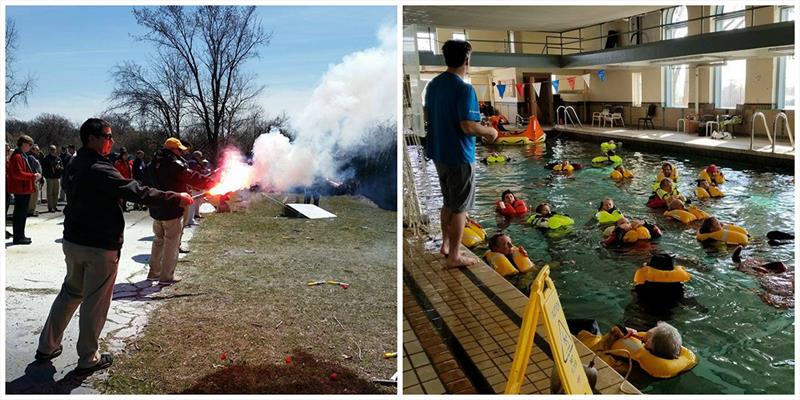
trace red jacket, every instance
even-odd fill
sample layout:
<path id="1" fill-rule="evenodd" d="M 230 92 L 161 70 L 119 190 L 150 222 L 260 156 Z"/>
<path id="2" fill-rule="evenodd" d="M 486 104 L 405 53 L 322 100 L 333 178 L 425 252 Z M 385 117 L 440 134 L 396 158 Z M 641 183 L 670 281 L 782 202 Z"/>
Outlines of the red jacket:
<path id="1" fill-rule="evenodd" d="M 25 157 L 20 151 L 15 151 L 7 163 L 6 190 L 8 193 L 15 194 L 32 194 L 34 190 L 35 173 L 31 171 L 27 162 L 24 158 Z"/>
<path id="2" fill-rule="evenodd" d="M 114 165 L 115 169 L 119 171 L 122 176 L 126 179 L 132 179 L 132 160 L 128 160 L 118 159 Z"/>

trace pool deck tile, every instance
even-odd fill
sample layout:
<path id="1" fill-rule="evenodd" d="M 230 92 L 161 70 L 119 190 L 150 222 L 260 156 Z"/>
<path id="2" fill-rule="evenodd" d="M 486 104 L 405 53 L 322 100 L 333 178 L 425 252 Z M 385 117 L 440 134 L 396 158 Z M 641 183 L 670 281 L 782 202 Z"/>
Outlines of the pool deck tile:
<path id="1" fill-rule="evenodd" d="M 477 284 L 461 270 L 445 270 L 441 256 L 424 248 L 423 244 L 406 239 L 404 249 L 404 273 L 410 277 L 428 300 L 457 343 L 463 350 L 482 377 L 485 391 L 504 392 L 520 329 L 495 303 L 493 299 L 498 299 L 520 317 L 523 313 L 529 299 L 483 262 L 468 268 L 477 280 Z M 529 363 L 523 383 L 522 393 L 535 394 L 549 394 L 549 375 L 554 363 L 538 346 L 533 346 Z M 624 379 L 598 359 L 596 363 L 603 376 L 602 383 L 609 387 L 608 393 L 620 393 L 617 387 Z M 591 356 L 592 352 L 576 339 L 574 339 L 580 355 Z M 545 338 L 541 319 L 536 332 Z M 404 284 L 404 296 L 413 296 L 408 288 Z M 639 392 L 630 384 L 632 394 Z M 456 361 L 451 361 L 453 366 L 457 366 Z"/>
<path id="2" fill-rule="evenodd" d="M 664 145 L 690 152 L 708 156 L 735 159 L 745 158 L 754 161 L 760 160 L 772 163 L 792 165 L 795 155 L 795 151 L 789 143 L 788 138 L 782 136 L 778 138 L 775 144 L 775 153 L 772 152 L 772 146 L 769 140 L 759 137 L 753 139 L 753 150 L 750 150 L 750 134 L 740 134 L 732 139 L 722 140 L 712 139 L 708 137 L 667 130 L 641 130 L 623 127 L 601 127 L 584 125 L 583 128 L 570 126 L 548 127 L 579 138 L 594 140 L 608 140 L 637 142 L 641 144 Z"/>

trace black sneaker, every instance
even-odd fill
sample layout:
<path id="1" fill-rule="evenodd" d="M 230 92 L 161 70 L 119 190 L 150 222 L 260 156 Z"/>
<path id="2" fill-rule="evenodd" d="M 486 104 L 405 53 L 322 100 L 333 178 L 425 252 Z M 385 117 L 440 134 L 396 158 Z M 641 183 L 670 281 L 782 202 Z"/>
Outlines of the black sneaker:
<path id="1" fill-rule="evenodd" d="M 42 353 L 37 350 L 35 355 L 35 359 L 39 361 L 46 361 L 51 360 L 61 355 L 63 350 L 63 346 L 59 346 L 56 350 L 49 354 Z"/>
<path id="2" fill-rule="evenodd" d="M 113 362 L 113 356 L 107 353 L 106 354 L 102 354 L 100 360 L 94 365 L 90 367 L 80 368 L 75 368 L 76 374 L 81 375 L 87 375 L 100 370 L 105 369 L 111 366 Z"/>
<path id="3" fill-rule="evenodd" d="M 28 245 L 32 243 L 32 240 L 29 238 L 23 238 L 21 239 L 15 239 L 13 240 L 13 244 L 18 245 Z"/>

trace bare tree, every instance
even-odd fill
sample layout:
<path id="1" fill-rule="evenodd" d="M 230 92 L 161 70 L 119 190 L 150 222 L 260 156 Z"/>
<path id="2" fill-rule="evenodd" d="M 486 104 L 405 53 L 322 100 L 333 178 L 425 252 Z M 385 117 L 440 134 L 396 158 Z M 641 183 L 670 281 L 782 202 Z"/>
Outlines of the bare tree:
<path id="1" fill-rule="evenodd" d="M 27 104 L 27 98 L 35 85 L 35 79 L 30 75 L 25 76 L 24 78 L 20 77 L 15 68 L 18 35 L 19 35 L 14 19 L 7 19 L 6 24 L 5 50 L 6 58 L 5 102 L 9 109 L 18 104 Z"/>
<path id="2" fill-rule="evenodd" d="M 121 111 L 137 115 L 166 130 L 165 134 L 171 135 L 180 138 L 182 122 L 186 114 L 187 100 L 185 95 L 189 80 L 189 76 L 180 59 L 174 54 L 159 53 L 158 57 L 153 60 L 152 67 L 148 70 L 133 61 L 127 61 L 114 67 L 112 71 L 112 76 L 115 82 L 115 87 L 111 95 L 111 106 L 108 112 Z"/>
<path id="3" fill-rule="evenodd" d="M 253 81 L 244 76 L 243 67 L 247 61 L 258 56 L 258 48 L 269 43 L 272 34 L 264 31 L 255 13 L 255 7 L 221 6 L 205 6 L 186 8 L 179 6 L 162 6 L 164 7 L 134 9 L 134 15 L 139 23 L 149 31 L 139 38 L 156 44 L 161 52 L 174 53 L 180 57 L 191 78 L 186 93 L 190 110 L 202 123 L 210 151 L 215 155 L 218 149 L 219 140 L 223 137 L 227 120 L 260 92 L 261 88 L 255 87 Z M 237 98 L 242 103 L 236 106 Z"/>
<path id="4" fill-rule="evenodd" d="M 43 147 L 53 144 L 74 144 L 79 142 L 79 134 L 78 130 L 73 123 L 63 116 L 55 114 L 44 113 L 39 115 L 31 121 L 29 123 L 27 134 L 33 138 L 35 143 Z"/>

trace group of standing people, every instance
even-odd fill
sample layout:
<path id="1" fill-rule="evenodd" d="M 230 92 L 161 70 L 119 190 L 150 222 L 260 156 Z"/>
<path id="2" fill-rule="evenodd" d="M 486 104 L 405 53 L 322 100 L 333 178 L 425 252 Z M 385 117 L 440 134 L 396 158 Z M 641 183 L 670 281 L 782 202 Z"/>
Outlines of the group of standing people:
<path id="1" fill-rule="evenodd" d="M 13 233 L 6 232 L 6 239 L 13 237 L 13 244 L 30 244 L 32 240 L 25 235 L 25 226 L 28 217 L 35 217 L 39 215 L 36 209 L 42 188 L 46 188 L 46 199 L 49 212 L 58 212 L 58 202 L 67 200 L 63 190 L 64 166 L 70 162 L 75 153 L 74 145 L 63 146 L 61 154 L 57 154 L 58 149 L 57 145 L 50 145 L 46 157 L 42 153 L 31 137 L 27 135 L 22 135 L 18 138 L 16 149 L 12 150 L 6 143 L 6 214 L 11 203 L 14 203 L 13 226 Z"/>

